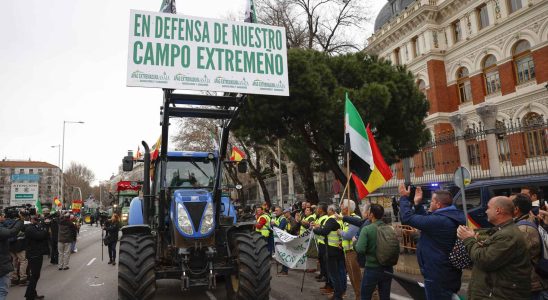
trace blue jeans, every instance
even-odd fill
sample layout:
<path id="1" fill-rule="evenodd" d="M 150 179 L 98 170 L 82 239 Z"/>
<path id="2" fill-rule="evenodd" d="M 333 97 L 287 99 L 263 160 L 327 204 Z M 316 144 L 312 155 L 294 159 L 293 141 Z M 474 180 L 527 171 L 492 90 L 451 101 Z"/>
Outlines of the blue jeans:
<path id="1" fill-rule="evenodd" d="M 342 295 L 346 290 L 346 286 L 343 282 L 343 278 L 346 277 L 344 257 L 327 257 L 327 269 L 329 278 L 331 283 L 334 290 L 334 295 L 333 299 L 342 299 Z"/>
<path id="2" fill-rule="evenodd" d="M 10 278 L 9 273 L 1 277 L 0 278 L 0 300 L 5 300 L 8 294 L 8 290 L 10 285 Z"/>
<path id="3" fill-rule="evenodd" d="M 433 280 L 424 278 L 426 279 L 424 281 L 426 298 L 428 300 L 451 300 L 454 293 L 455 292 L 445 289 L 438 284 L 440 283 Z"/>
<path id="4" fill-rule="evenodd" d="M 380 300 L 390 300 L 390 293 L 392 277 L 384 273 L 386 271 L 393 273 L 393 267 L 386 267 L 383 266 L 379 267 L 367 267 L 365 268 L 361 286 L 361 300 L 371 300 L 374 291 L 378 284 L 378 288 L 379 296 Z"/>

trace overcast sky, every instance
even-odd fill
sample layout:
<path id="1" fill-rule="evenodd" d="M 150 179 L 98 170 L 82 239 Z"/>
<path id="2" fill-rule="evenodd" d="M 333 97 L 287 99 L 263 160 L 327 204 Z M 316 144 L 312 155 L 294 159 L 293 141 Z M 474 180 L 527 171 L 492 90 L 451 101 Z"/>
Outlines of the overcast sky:
<path id="1" fill-rule="evenodd" d="M 159 108 L 162 102 L 162 89 L 134 88 L 126 87 L 126 72 L 129 17 L 130 9 L 158 11 L 162 1 L 156 0 L 2 0 L 0 7 L 0 159 L 45 161 L 58 166 L 58 149 L 50 146 L 62 144 L 63 121 L 84 121 L 86 124 L 67 124 L 65 138 L 65 168 L 73 161 L 81 163 L 93 170 L 98 180 L 106 180 L 116 171 L 128 149 L 135 150 L 143 138 L 151 145 L 158 138 L 161 129 L 159 125 Z M 177 13 L 202 17 L 223 18 L 229 15 L 237 16 L 245 10 L 246 0 L 177 0 Z M 368 0 L 375 15 L 386 1 Z"/>

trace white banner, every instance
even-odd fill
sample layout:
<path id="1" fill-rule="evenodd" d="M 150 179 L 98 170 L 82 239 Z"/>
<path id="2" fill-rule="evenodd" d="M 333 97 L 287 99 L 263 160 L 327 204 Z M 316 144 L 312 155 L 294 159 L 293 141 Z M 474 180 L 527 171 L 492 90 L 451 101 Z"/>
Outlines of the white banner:
<path id="1" fill-rule="evenodd" d="M 299 236 L 292 235 L 278 228 L 273 227 L 274 237 L 275 252 L 274 256 L 277 261 L 286 266 L 293 269 L 306 269 L 307 256 L 306 254 L 314 235 L 311 229 L 309 229 Z"/>
<path id="2" fill-rule="evenodd" d="M 210 19 L 174 14 L 139 11 L 132 10 L 130 17 L 128 55 L 127 86 L 242 93 L 246 94 L 289 95 L 285 28 L 259 24 Z"/>

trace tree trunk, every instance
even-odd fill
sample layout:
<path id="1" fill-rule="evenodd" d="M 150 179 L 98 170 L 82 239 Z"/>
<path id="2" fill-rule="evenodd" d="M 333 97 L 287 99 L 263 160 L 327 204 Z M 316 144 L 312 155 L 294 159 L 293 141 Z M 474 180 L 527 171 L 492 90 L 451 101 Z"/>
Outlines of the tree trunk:
<path id="1" fill-rule="evenodd" d="M 294 173 L 295 163 L 294 163 L 290 161 L 286 164 L 287 168 L 288 182 L 288 194 L 289 200 L 293 201 L 294 203 L 295 199 L 294 179 Z"/>
<path id="2" fill-rule="evenodd" d="M 317 204 L 319 201 L 318 195 L 315 186 L 314 179 L 314 175 L 312 170 L 309 164 L 301 164 L 297 163 L 297 168 L 299 172 L 303 186 L 305 194 L 305 200 L 313 204 Z"/>
<path id="3" fill-rule="evenodd" d="M 271 208 L 271 202 L 267 188 L 263 177 L 261 173 L 260 156 L 257 147 L 253 146 L 255 153 L 255 165 L 252 160 L 248 158 L 248 164 L 252 172 L 252 176 L 256 179 L 260 186 L 263 193 L 264 200 Z M 238 141 L 242 146 L 243 149 L 246 154 L 246 157 L 250 158 L 251 156 L 249 149 L 245 145 L 241 139 L 238 139 Z"/>

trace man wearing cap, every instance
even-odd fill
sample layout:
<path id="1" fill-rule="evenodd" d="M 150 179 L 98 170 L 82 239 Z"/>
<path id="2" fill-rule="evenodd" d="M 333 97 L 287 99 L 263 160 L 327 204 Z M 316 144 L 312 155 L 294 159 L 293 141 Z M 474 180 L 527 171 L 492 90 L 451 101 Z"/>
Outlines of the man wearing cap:
<path id="1" fill-rule="evenodd" d="M 40 275 L 43 262 L 43 255 L 49 254 L 48 239 L 48 233 L 46 227 L 40 224 L 38 215 L 31 215 L 31 223 L 25 229 L 25 234 L 27 242 L 26 253 L 26 258 L 27 256 L 30 272 L 29 284 L 26 290 L 25 297 L 27 300 L 42 299 L 45 297 L 37 295 L 36 288 Z"/>
<path id="2" fill-rule="evenodd" d="M 59 264 L 58 263 L 59 270 L 69 270 L 69 265 L 68 267 L 70 256 L 71 250 L 71 246 L 72 242 L 76 240 L 77 230 L 76 226 L 70 219 L 70 213 L 66 212 L 63 216 L 59 223 L 58 242 Z"/>
<path id="3" fill-rule="evenodd" d="M 58 264 L 58 222 L 55 216 L 50 215 L 50 211 L 48 208 L 44 208 L 43 211 L 44 219 L 44 223 L 48 232 L 49 236 L 50 250 L 50 263 L 55 265 Z M 53 214 L 56 215 L 56 213 Z"/>

